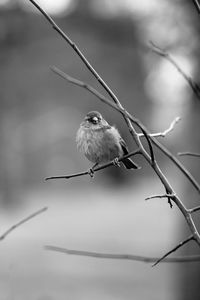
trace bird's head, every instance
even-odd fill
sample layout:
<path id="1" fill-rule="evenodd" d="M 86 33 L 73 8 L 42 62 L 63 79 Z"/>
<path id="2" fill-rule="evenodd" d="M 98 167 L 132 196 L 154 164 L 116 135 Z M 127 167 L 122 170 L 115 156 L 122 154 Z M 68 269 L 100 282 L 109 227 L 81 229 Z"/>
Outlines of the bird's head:
<path id="1" fill-rule="evenodd" d="M 96 111 L 92 111 L 88 113 L 87 114 L 84 120 L 88 123 L 92 124 L 93 125 L 97 125 L 101 123 L 102 119 L 103 119 L 101 114 L 98 112 Z"/>
<path id="2" fill-rule="evenodd" d="M 81 124 L 84 128 L 97 129 L 99 129 L 103 127 L 108 125 L 109 124 L 105 121 L 100 113 L 96 111 L 90 111 L 92 112 L 88 112 L 84 119 L 84 120 Z"/>

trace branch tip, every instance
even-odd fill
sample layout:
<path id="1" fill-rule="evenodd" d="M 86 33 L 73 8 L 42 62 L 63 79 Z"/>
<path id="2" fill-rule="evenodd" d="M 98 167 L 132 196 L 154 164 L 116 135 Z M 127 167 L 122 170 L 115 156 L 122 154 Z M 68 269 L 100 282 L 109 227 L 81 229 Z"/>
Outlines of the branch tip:
<path id="1" fill-rule="evenodd" d="M 200 157 L 200 153 L 196 153 L 187 151 L 188 152 L 178 152 L 177 155 L 180 156 L 189 156 L 196 157 Z"/>
<path id="2" fill-rule="evenodd" d="M 154 267 L 159 263 L 162 261 L 168 256 L 172 253 L 174 252 L 185 244 L 192 240 L 194 240 L 194 236 L 192 235 L 190 236 L 186 239 L 181 242 L 176 246 L 165 254 L 160 258 L 157 260 L 156 261 L 152 266 L 153 267 Z"/>
<path id="3" fill-rule="evenodd" d="M 17 223 L 13 225 L 0 236 L 0 241 L 1 241 L 6 238 L 8 234 L 9 234 L 14 230 L 23 224 L 40 214 L 46 211 L 49 208 L 46 206 L 41 209 L 40 209 L 26 217 Z"/>
<path id="4" fill-rule="evenodd" d="M 172 199 L 175 195 L 176 194 L 166 194 L 162 195 L 153 195 L 146 198 L 145 197 L 145 201 L 147 201 L 151 199 L 160 198 L 168 198 Z"/>

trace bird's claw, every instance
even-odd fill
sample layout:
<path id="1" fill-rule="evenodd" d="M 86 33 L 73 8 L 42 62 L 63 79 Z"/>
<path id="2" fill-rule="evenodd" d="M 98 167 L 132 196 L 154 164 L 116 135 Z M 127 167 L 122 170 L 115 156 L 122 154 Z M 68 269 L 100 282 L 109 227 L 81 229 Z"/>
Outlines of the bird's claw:
<path id="1" fill-rule="evenodd" d="M 92 179 L 94 176 L 94 172 L 93 168 L 90 168 L 88 171 L 88 173 Z"/>
<path id="2" fill-rule="evenodd" d="M 120 163 L 118 158 L 115 158 L 113 161 L 113 165 L 117 167 L 120 167 Z"/>

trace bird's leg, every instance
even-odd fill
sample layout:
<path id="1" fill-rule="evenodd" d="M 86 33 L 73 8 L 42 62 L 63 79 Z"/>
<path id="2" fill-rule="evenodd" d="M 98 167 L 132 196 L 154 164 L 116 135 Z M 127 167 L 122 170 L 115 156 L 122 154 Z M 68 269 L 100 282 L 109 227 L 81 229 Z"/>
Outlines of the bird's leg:
<path id="1" fill-rule="evenodd" d="M 92 166 L 93 167 L 89 169 L 88 172 L 88 173 L 92 179 L 94 176 L 94 169 L 98 164 L 98 162 L 96 163 Z"/>
<path id="2" fill-rule="evenodd" d="M 119 167 L 120 167 L 120 165 L 119 158 L 117 157 L 112 161 L 114 166 Z"/>

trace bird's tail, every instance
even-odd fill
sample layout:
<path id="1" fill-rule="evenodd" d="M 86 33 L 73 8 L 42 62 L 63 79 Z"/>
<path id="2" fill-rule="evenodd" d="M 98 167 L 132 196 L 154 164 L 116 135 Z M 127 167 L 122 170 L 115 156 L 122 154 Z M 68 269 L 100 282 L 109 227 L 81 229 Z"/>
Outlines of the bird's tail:
<path id="1" fill-rule="evenodd" d="M 125 158 L 127 159 L 122 160 L 122 162 L 127 169 L 139 169 L 140 167 L 136 164 L 129 158 Z"/>

